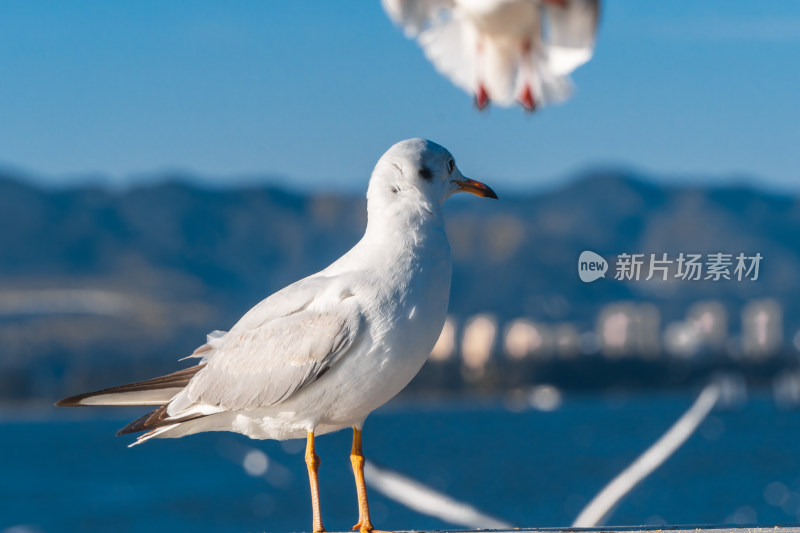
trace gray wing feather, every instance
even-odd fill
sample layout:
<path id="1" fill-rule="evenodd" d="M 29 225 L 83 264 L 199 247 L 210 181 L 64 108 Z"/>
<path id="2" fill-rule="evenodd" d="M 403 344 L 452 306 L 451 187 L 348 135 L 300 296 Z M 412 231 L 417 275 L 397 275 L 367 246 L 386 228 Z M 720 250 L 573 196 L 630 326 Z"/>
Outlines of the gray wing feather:
<path id="1" fill-rule="evenodd" d="M 194 405 L 200 404 L 217 407 L 221 410 L 238 410 L 269 406 L 283 402 L 296 392 L 317 380 L 352 347 L 360 331 L 361 315 L 355 299 L 346 297 L 326 311 L 301 309 L 287 316 L 265 321 L 250 330 L 237 324 L 214 348 L 213 353 L 206 358 L 206 366 L 170 404 L 168 410 L 171 416 L 177 415 Z"/>
<path id="2" fill-rule="evenodd" d="M 569 0 L 566 6 L 549 3 L 543 3 L 546 16 L 546 40 L 549 51 L 549 61 L 554 72 L 559 75 L 565 75 L 589 60 L 593 53 L 599 16 L 599 0 Z"/>
<path id="3" fill-rule="evenodd" d="M 303 310 L 309 306 L 321 294 L 347 281 L 340 276 L 324 276 L 317 274 L 298 281 L 278 291 L 261 301 L 244 315 L 240 319 L 231 329 L 230 334 L 242 330 L 249 330 L 257 327 L 262 324 L 281 317 L 285 317 Z"/>
<path id="4" fill-rule="evenodd" d="M 224 344 L 226 338 L 229 334 L 234 337 L 245 331 L 254 329 L 263 324 L 275 319 L 288 316 L 306 309 L 317 296 L 327 288 L 335 287 L 339 278 L 317 274 L 298 281 L 271 295 L 260 302 L 239 319 L 229 332 L 217 330 L 207 335 L 207 343 L 200 346 L 191 354 L 181 360 L 192 358 L 199 358 L 204 361 L 216 354 L 216 348 Z"/>

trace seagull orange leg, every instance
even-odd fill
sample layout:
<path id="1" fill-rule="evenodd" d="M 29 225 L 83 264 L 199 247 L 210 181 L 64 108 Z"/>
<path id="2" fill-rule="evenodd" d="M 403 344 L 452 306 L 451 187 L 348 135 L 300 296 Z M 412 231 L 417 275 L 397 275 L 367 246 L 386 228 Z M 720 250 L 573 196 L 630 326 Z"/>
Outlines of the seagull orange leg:
<path id="1" fill-rule="evenodd" d="M 313 533 L 321 533 L 325 532 L 321 517 L 320 508 L 318 477 L 318 470 L 320 462 L 319 456 L 316 454 L 314 444 L 314 432 L 307 432 L 307 444 L 305 458 L 308 470 L 311 494 L 313 518 Z"/>
<path id="2" fill-rule="evenodd" d="M 371 522 L 364 473 L 364 465 L 365 461 L 362 450 L 362 431 L 354 427 L 352 448 L 350 456 L 356 483 L 359 509 L 359 522 L 351 529 L 358 530 L 362 533 L 388 533 L 375 530 Z"/>

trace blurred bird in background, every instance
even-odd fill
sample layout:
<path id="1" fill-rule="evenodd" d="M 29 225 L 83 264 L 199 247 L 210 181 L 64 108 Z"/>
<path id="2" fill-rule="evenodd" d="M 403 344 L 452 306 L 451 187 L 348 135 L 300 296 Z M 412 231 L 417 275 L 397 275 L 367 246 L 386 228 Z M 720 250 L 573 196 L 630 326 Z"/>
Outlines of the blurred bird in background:
<path id="1" fill-rule="evenodd" d="M 403 28 L 407 36 L 416 38 L 435 67 L 457 85 L 473 95 L 476 106 L 483 111 L 491 101 L 505 107 L 517 102 L 528 111 L 532 111 L 544 105 L 565 100 L 571 94 L 571 82 L 567 75 L 592 57 L 599 12 L 599 0 L 382 0 L 384 8 L 392 19 Z"/>

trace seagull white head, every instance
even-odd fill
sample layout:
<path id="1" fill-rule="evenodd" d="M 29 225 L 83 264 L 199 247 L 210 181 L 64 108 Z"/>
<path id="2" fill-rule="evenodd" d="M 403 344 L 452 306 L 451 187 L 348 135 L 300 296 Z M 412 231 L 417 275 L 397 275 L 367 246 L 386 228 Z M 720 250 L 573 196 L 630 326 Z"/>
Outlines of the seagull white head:
<path id="1" fill-rule="evenodd" d="M 457 167 L 453 156 L 443 147 L 431 141 L 420 138 L 413 138 L 396 143 L 380 158 L 372 174 L 367 194 L 370 210 L 377 208 L 381 209 L 409 201 L 421 205 L 427 205 L 434 209 L 438 208 L 451 195 L 458 192 L 469 192 L 479 196 L 497 199 L 495 192 L 485 184 L 465 177 Z"/>

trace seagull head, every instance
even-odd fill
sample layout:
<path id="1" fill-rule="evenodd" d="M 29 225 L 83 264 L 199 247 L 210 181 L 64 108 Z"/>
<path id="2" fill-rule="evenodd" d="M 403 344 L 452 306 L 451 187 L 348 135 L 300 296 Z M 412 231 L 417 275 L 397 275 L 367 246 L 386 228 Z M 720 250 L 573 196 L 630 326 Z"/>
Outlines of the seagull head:
<path id="1" fill-rule="evenodd" d="M 495 192 L 485 184 L 465 177 L 457 167 L 454 158 L 447 149 L 429 140 L 417 138 L 397 142 L 380 158 L 372 174 L 367 195 L 369 205 L 373 209 L 382 209 L 409 203 L 413 203 L 428 211 L 437 211 L 446 199 L 457 192 L 468 192 L 479 196 L 497 199 Z"/>

